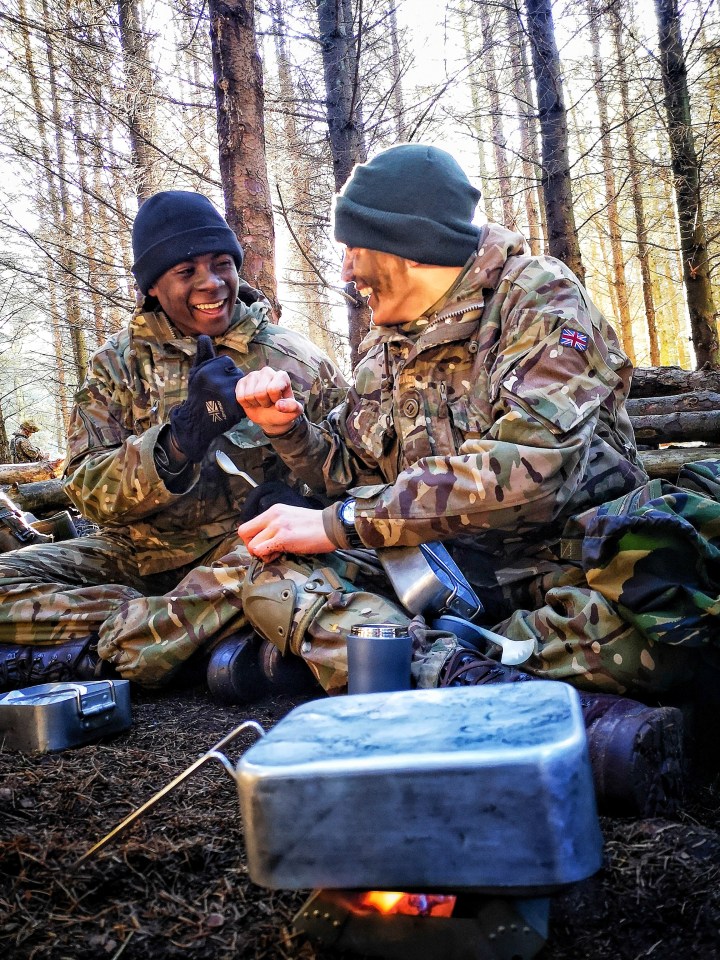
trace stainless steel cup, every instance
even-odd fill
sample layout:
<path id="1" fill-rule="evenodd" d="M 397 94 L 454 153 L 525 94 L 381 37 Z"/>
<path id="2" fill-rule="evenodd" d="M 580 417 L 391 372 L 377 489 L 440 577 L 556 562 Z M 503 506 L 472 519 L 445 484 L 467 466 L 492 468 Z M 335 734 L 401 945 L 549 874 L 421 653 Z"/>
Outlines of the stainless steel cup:
<path id="1" fill-rule="evenodd" d="M 410 688 L 410 669 L 412 650 L 412 642 L 406 626 L 391 623 L 371 624 L 353 624 L 347 643 L 348 667 L 348 694 L 355 694 L 406 690 Z"/>

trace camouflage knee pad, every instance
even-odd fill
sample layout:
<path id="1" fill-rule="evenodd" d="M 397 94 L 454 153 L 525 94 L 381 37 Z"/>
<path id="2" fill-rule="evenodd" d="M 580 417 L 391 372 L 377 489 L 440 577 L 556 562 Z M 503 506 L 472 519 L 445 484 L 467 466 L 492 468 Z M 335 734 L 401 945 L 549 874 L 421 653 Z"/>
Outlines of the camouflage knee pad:
<path id="1" fill-rule="evenodd" d="M 352 582 L 353 571 L 350 565 L 332 553 L 321 557 L 284 556 L 271 563 L 252 562 L 243 586 L 242 601 L 245 615 L 257 633 L 278 647 L 283 654 L 292 653 L 304 659 L 326 692 L 333 694 L 343 691 L 347 684 L 347 659 L 346 642 L 352 626 L 362 622 L 385 622 L 408 624 L 409 618 L 398 605 L 379 594 L 364 590 Z"/>

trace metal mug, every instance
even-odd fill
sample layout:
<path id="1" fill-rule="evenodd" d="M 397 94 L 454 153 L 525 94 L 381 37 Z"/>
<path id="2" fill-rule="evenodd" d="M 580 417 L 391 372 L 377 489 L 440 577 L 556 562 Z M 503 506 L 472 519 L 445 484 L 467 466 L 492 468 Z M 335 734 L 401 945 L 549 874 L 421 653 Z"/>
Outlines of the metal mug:
<path id="1" fill-rule="evenodd" d="M 363 623 L 353 625 L 347 641 L 348 677 L 348 694 L 358 694 L 406 690 L 410 688 L 410 669 L 412 653 L 412 641 L 406 626 L 389 623 L 371 624 Z"/>

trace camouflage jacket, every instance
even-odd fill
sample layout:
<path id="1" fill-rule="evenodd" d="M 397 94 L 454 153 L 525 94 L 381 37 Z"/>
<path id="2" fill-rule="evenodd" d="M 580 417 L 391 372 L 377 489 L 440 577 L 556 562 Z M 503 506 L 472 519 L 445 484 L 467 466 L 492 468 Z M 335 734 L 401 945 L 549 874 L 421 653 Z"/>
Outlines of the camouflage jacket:
<path id="1" fill-rule="evenodd" d="M 556 258 L 527 256 L 521 235 L 491 224 L 481 237 L 479 252 L 438 306 L 412 323 L 374 328 L 364 341 L 353 390 L 320 428 L 303 419 L 275 445 L 285 462 L 310 485 L 337 496 L 348 489 L 357 498 L 356 526 L 366 546 L 414 545 L 420 542 L 458 538 L 466 547 L 506 559 L 539 552 L 545 544 L 556 544 L 567 516 L 618 496 L 642 483 L 646 476 L 637 461 L 632 430 L 624 405 L 632 369 L 613 332 L 572 273 Z"/>
<path id="2" fill-rule="evenodd" d="M 69 430 L 65 491 L 84 516 L 106 528 L 126 528 L 138 552 L 139 569 L 143 575 L 180 567 L 204 554 L 237 526 L 239 513 L 249 488 L 245 480 L 222 473 L 215 463 L 215 449 L 223 449 L 237 465 L 257 480 L 287 478 L 288 472 L 259 428 L 245 419 L 212 443 L 203 463 L 187 470 L 188 479 L 181 493 L 172 493 L 158 473 L 153 450 L 172 407 L 185 400 L 188 374 L 196 353 L 196 339 L 176 331 L 162 312 L 137 312 L 126 329 L 114 335 L 92 358 L 87 377 L 76 397 Z M 268 322 L 269 306 L 262 300 L 248 307 L 238 302 L 229 331 L 213 340 L 218 353 L 227 354 L 245 372 L 269 365 L 289 372 L 298 398 L 305 402 L 310 420 L 321 420 L 345 395 L 347 386 L 336 367 L 305 337 Z"/>
<path id="3" fill-rule="evenodd" d="M 44 455 L 42 451 L 32 443 L 28 436 L 21 432 L 13 434 L 10 444 L 11 453 L 14 463 L 23 463 L 38 462 L 44 459 Z"/>

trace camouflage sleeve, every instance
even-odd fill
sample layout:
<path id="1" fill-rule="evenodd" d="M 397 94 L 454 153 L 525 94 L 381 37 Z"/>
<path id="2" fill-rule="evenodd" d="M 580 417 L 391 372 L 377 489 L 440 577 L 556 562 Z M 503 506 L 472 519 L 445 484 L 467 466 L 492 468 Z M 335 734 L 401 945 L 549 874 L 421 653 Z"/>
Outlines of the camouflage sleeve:
<path id="1" fill-rule="evenodd" d="M 308 483 L 308 469 L 317 477 L 320 463 L 329 488 L 345 481 L 357 498 L 356 524 L 363 542 L 370 547 L 406 545 L 492 530 L 506 530 L 516 537 L 549 523 L 562 512 L 584 475 L 601 405 L 617 386 L 618 376 L 605 360 L 606 347 L 593 326 L 589 310 L 577 283 L 550 270 L 547 278 L 516 278 L 500 299 L 500 338 L 490 376 L 489 395 L 475 396 L 472 389 L 487 389 L 472 383 L 466 399 L 466 420 L 462 444 L 443 455 L 423 457 L 393 476 L 384 465 L 364 464 L 358 443 L 348 442 L 348 417 L 337 410 L 320 429 L 300 421 L 293 433 L 276 447 L 286 462 L 304 455 L 315 462 L 299 472 Z M 472 430 L 472 406 L 487 408 L 491 407 L 491 426 L 481 431 Z"/>
<path id="2" fill-rule="evenodd" d="M 347 394 L 348 385 L 342 374 L 328 358 L 320 358 L 312 382 L 308 385 L 307 392 L 303 399 L 307 418 L 314 423 L 319 423 L 330 414 L 333 409 L 343 401 Z"/>
<path id="3" fill-rule="evenodd" d="M 316 492 L 326 492 L 329 497 L 336 498 L 343 495 L 351 488 L 363 485 L 384 483 L 386 476 L 381 465 L 361 443 L 356 445 L 347 426 L 347 419 L 363 405 L 355 390 L 351 388 L 344 401 L 328 413 L 324 421 L 315 424 L 306 416 L 301 417 L 286 436 L 273 438 L 273 447 L 293 473 Z M 375 428 L 381 425 L 375 420 Z"/>
<path id="4" fill-rule="evenodd" d="M 163 425 L 159 423 L 138 434 L 133 417 L 135 406 L 120 365 L 120 358 L 106 347 L 94 357 L 86 379 L 76 396 L 68 432 L 68 465 L 65 472 L 65 492 L 81 513 L 92 521 L 104 526 L 124 526 L 131 522 L 152 516 L 187 491 L 172 494 L 159 476 L 153 454 L 158 435 Z M 197 477 L 198 471 L 189 471 L 188 490 Z"/>
<path id="5" fill-rule="evenodd" d="M 24 459 L 28 462 L 37 462 L 42 460 L 44 455 L 41 450 L 37 447 L 26 437 L 19 437 L 16 442 L 16 445 Z"/>

